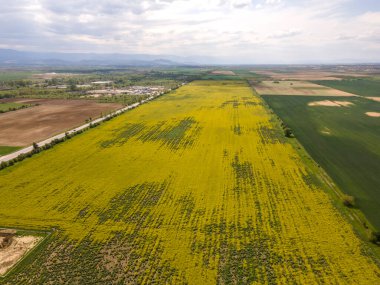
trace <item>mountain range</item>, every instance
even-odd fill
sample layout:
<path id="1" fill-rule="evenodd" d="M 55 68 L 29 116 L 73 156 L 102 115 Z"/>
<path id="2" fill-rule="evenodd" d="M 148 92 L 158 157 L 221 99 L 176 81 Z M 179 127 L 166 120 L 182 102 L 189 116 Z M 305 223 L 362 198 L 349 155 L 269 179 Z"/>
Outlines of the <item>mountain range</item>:
<path id="1" fill-rule="evenodd" d="M 21 51 L 10 49 L 0 49 L 0 67 L 25 66 L 98 66 L 170 66 L 187 65 L 210 64 L 216 63 L 217 59 L 206 57 L 183 57 L 168 55 L 133 54 L 103 53 L 104 54 L 92 53 L 73 53 L 51 52 L 41 52 Z"/>

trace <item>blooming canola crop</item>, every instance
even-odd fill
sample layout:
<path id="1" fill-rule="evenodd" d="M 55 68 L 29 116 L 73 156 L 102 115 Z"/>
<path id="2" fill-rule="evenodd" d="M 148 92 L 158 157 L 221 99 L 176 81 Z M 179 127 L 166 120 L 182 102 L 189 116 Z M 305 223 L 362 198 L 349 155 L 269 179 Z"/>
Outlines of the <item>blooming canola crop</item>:
<path id="1" fill-rule="evenodd" d="M 57 228 L 52 241 L 20 270 L 9 277 L 8 281 L 31 283 L 40 275 L 44 282 L 72 279 L 84 283 L 98 280 L 106 283 L 213 284 L 375 284 L 380 282 L 380 270 L 370 258 L 364 254 L 363 244 L 355 234 L 351 226 L 332 204 L 327 193 L 312 182 L 310 170 L 274 122 L 268 110 L 244 81 L 196 81 L 57 146 L 0 172 L 0 218 L 2 226 L 32 228 Z"/>

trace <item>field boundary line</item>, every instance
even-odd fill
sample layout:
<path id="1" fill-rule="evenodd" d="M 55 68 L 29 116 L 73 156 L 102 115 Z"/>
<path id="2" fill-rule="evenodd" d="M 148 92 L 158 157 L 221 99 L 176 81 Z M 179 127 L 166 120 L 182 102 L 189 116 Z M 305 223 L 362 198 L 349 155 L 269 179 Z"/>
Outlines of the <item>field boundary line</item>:
<path id="1" fill-rule="evenodd" d="M 36 143 L 39 148 L 41 148 L 57 140 L 61 140 L 68 136 L 73 136 L 82 132 L 90 128 L 95 127 L 101 123 L 111 119 L 126 112 L 146 103 L 162 96 L 171 92 L 184 85 L 182 84 L 173 89 L 169 89 L 168 91 L 155 96 L 151 96 L 141 101 L 127 106 L 117 110 L 105 116 L 98 118 L 80 126 L 72 129 L 68 131 L 63 132 L 44 140 Z M 4 162 L 5 163 L 16 159 L 20 156 L 25 155 L 32 154 L 34 150 L 34 146 L 30 145 L 14 152 L 0 157 L 0 163 Z"/>

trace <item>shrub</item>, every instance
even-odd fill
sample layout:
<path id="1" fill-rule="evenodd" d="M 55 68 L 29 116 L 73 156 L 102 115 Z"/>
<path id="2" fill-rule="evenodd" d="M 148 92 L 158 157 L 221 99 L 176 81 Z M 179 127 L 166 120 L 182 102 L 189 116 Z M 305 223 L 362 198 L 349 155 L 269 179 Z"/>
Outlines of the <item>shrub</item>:
<path id="1" fill-rule="evenodd" d="M 286 127 L 285 126 L 284 131 L 285 136 L 289 138 L 294 137 L 292 129 L 288 128 L 290 127 Z"/>
<path id="2" fill-rule="evenodd" d="M 355 205 L 355 197 L 349 195 L 345 195 L 343 198 L 343 204 L 348 207 L 354 207 Z"/>
<path id="3" fill-rule="evenodd" d="M 368 232 L 368 235 L 369 241 L 375 244 L 380 245 L 380 232 L 376 232 L 371 230 L 371 231 Z"/>
<path id="4" fill-rule="evenodd" d="M 35 142 L 33 142 L 32 146 L 33 144 L 33 150 L 38 150 L 39 148 L 38 144 Z"/>
<path id="5" fill-rule="evenodd" d="M 0 163 L 0 169 L 6 168 L 8 166 L 8 162 L 4 161 Z"/>

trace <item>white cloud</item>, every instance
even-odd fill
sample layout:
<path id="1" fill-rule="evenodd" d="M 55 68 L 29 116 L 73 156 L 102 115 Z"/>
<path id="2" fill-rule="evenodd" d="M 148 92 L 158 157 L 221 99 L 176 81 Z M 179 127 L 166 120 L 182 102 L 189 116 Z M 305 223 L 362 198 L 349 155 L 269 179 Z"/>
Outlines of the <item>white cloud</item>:
<path id="1" fill-rule="evenodd" d="M 363 22 L 363 24 L 377 25 L 378 27 L 380 24 L 380 11 L 378 12 L 368 12 L 358 17 L 359 20 Z"/>
<path id="2" fill-rule="evenodd" d="M 379 40 L 380 36 L 380 6 L 360 15 L 348 16 L 345 7 L 355 0 L 309 0 L 305 1 L 257 0 L 108 0 L 67 0 L 63 1 L 43 0 L 21 0 L 3 5 L 0 11 L 0 41 L 3 46 L 25 49 L 64 51 L 173 54 L 178 55 L 207 55 L 225 57 L 244 63 L 253 62 L 313 61 L 317 56 L 319 60 L 336 61 L 346 58 L 368 60 L 380 60 Z M 345 50 L 339 54 L 339 49 Z"/>
<path id="3" fill-rule="evenodd" d="M 297 29 L 291 29 L 287 30 L 282 30 L 275 32 L 274 33 L 269 35 L 268 38 L 280 38 L 278 39 L 293 37 L 301 34 L 301 30 Z"/>
<path id="4" fill-rule="evenodd" d="M 244 8 L 250 5 L 251 3 L 251 1 L 249 0 L 236 0 L 232 1 L 232 3 L 233 7 L 238 8 Z"/>

